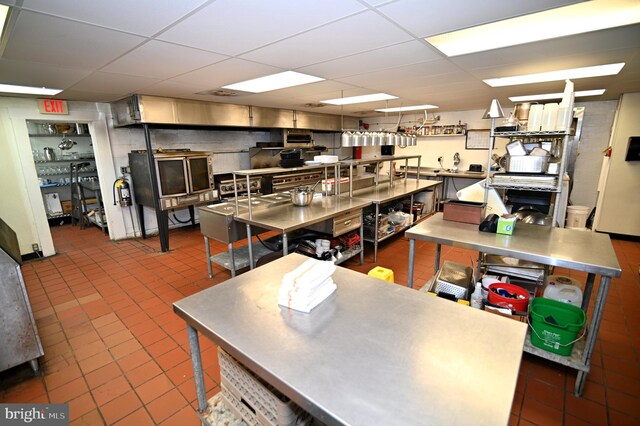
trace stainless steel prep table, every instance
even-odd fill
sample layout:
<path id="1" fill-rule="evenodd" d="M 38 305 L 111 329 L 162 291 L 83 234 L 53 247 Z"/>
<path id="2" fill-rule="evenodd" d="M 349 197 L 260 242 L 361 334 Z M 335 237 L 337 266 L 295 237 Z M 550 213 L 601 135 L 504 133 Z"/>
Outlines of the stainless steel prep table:
<path id="1" fill-rule="evenodd" d="M 596 275 L 600 275 L 600 281 L 588 330 L 584 338 L 575 344 L 572 355 L 568 357 L 557 355 L 532 346 L 528 336 L 525 346 L 526 351 L 561 364 L 578 370 L 574 393 L 579 397 L 583 391 L 605 304 L 611 279 L 621 275 L 621 269 L 614 250 L 608 235 L 577 230 L 524 224 L 519 221 L 512 236 L 480 232 L 477 225 L 447 221 L 443 220 L 443 215 L 439 213 L 407 231 L 404 235 L 410 240 L 408 286 L 412 288 L 416 240 L 435 242 L 437 246 L 435 271 L 439 269 L 441 245 L 444 244 L 485 253 L 508 256 L 529 261 L 581 271 L 588 273 L 583 296 L 582 309 L 587 310 Z"/>
<path id="2" fill-rule="evenodd" d="M 271 207 L 267 209 L 251 211 L 237 214 L 235 220 L 245 223 L 247 228 L 247 241 L 251 242 L 252 235 L 251 226 L 277 231 L 282 234 L 283 254 L 288 255 L 287 233 L 303 227 L 328 220 L 349 211 L 361 210 L 372 202 L 365 199 L 334 196 L 316 196 L 309 206 L 300 207 L 289 204 Z M 252 270 L 254 266 L 252 246 L 248 243 L 250 266 Z M 362 264 L 364 261 L 364 253 L 361 242 L 360 258 Z M 363 228 L 361 220 L 360 231 L 360 238 L 362 242 Z"/>
<path id="3" fill-rule="evenodd" d="M 373 187 L 354 191 L 353 193 L 354 197 L 369 200 L 375 205 L 375 217 L 378 218 L 380 211 L 380 206 L 385 203 L 406 197 L 411 195 L 411 206 L 413 206 L 413 198 L 414 194 L 433 188 L 442 183 L 438 181 L 407 179 L 400 179 L 390 183 L 383 183 Z M 379 224 L 376 219 L 374 238 L 374 261 L 377 261 L 378 244 L 382 239 L 377 239 Z"/>
<path id="4" fill-rule="evenodd" d="M 174 311 L 187 322 L 200 411 L 207 408 L 198 338 L 200 332 L 307 411 L 326 424 L 375 425 L 457 424 L 492 425 L 508 423 L 520 365 L 526 325 L 413 291 L 339 266 L 333 276 L 337 291 L 307 315 L 276 305 L 282 274 L 292 270 L 308 258 L 298 254 L 291 254 L 174 303 Z"/>

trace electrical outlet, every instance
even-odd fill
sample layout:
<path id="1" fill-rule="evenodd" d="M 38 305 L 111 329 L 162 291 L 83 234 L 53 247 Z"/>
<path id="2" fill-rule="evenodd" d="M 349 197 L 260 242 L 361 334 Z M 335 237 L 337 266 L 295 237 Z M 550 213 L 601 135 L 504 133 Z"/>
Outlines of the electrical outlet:
<path id="1" fill-rule="evenodd" d="M 38 252 L 39 250 L 39 245 L 37 243 L 33 243 L 32 246 L 33 253 L 34 252 Z"/>
<path id="2" fill-rule="evenodd" d="M 121 166 L 120 169 L 120 171 L 122 175 L 129 174 L 130 172 L 129 166 Z"/>

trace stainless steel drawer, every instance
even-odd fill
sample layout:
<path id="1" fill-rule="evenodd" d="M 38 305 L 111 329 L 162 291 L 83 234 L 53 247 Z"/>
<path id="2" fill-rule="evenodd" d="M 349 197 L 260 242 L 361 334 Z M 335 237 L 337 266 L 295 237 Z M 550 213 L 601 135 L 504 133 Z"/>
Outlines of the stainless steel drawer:
<path id="1" fill-rule="evenodd" d="M 360 210 L 347 212 L 333 219 L 333 226 L 332 233 L 334 237 L 341 235 L 347 232 L 352 230 L 359 229 L 362 222 L 362 211 Z"/>
<path id="2" fill-rule="evenodd" d="M 307 226 L 308 227 L 305 228 L 333 235 L 331 236 L 336 237 L 352 230 L 359 229 L 362 222 L 362 210 L 358 209 L 345 212 L 331 219 L 318 223 Z"/>

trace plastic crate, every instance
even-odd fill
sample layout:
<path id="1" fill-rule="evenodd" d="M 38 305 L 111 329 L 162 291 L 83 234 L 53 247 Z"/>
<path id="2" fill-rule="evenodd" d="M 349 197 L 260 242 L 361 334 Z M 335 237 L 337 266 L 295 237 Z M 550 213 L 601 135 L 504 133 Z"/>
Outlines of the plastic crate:
<path id="1" fill-rule="evenodd" d="M 309 415 L 299 407 L 271 386 L 247 370 L 228 354 L 219 348 L 218 353 L 222 387 L 223 395 L 246 422 L 252 425 L 271 426 L 287 426 L 307 424 L 299 421 Z M 229 394 L 235 399 L 230 399 Z"/>

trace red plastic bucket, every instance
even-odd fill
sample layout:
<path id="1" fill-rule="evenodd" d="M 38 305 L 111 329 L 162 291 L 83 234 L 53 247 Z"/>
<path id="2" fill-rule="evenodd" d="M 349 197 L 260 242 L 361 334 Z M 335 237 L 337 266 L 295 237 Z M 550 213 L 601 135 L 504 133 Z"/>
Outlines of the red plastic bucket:
<path id="1" fill-rule="evenodd" d="M 513 284 L 505 283 L 494 283 L 489 285 L 488 300 L 490 304 L 511 309 L 520 312 L 526 312 L 529 304 L 530 296 L 529 292 L 523 288 Z M 503 296 L 493 291 L 493 288 L 498 289 L 503 289 L 512 294 L 516 294 L 525 297 L 516 299 Z"/>

